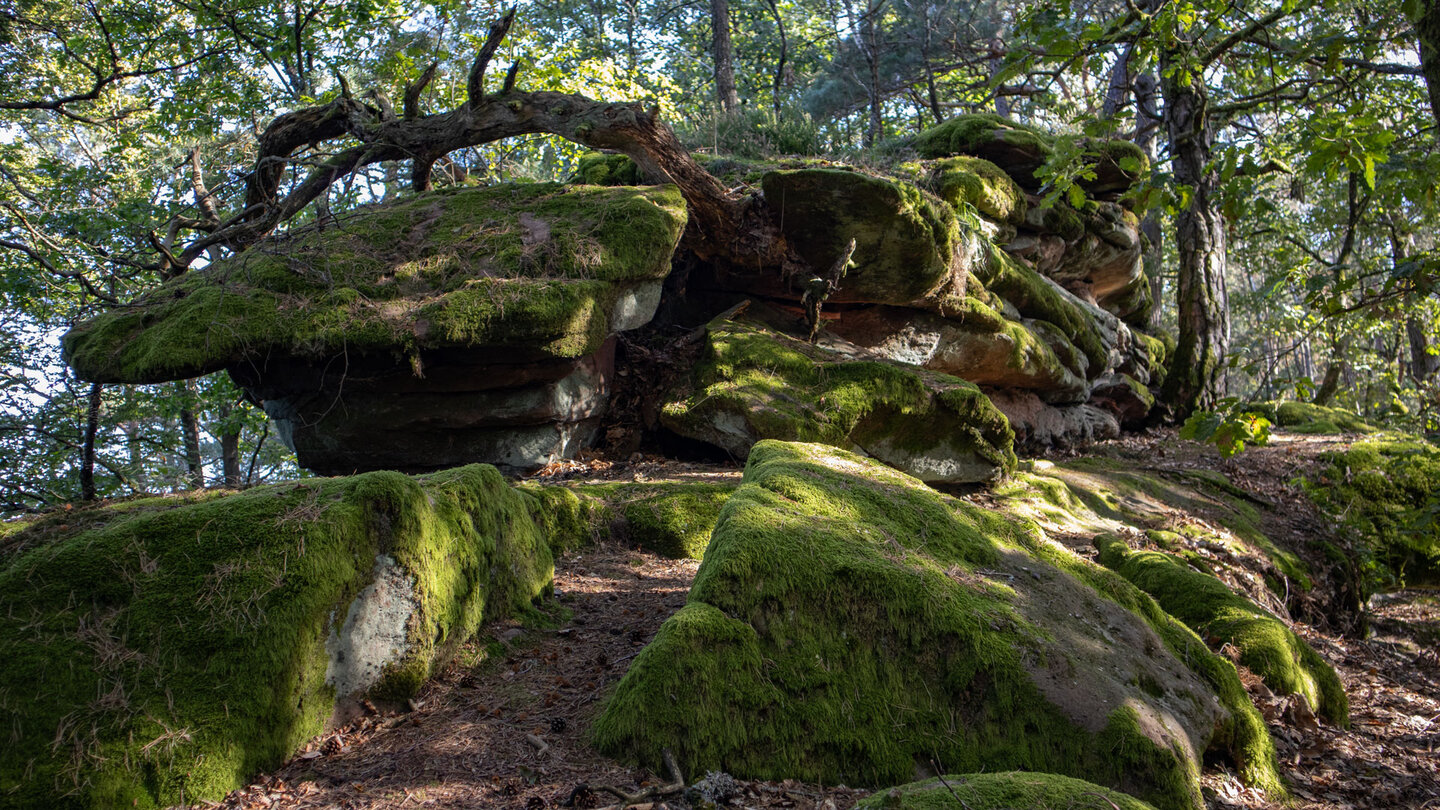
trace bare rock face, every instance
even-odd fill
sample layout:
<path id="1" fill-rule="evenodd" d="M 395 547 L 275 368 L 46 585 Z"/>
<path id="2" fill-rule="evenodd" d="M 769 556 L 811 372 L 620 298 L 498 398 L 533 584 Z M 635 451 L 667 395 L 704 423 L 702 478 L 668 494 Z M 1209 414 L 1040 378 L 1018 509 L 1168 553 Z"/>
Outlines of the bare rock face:
<path id="1" fill-rule="evenodd" d="M 454 350 L 430 353 L 421 378 L 409 367 L 385 360 L 321 365 L 300 361 L 271 361 L 261 373 L 247 366 L 232 369 L 232 376 L 262 402 L 281 439 L 296 451 L 304 466 L 322 474 L 347 474 L 356 470 L 383 469 L 417 472 L 453 467 L 480 457 L 508 472 L 529 471 L 559 459 L 569 458 L 589 443 L 607 406 L 614 367 L 614 340 L 607 340 L 596 352 L 579 358 L 534 358 L 524 363 L 522 351 L 509 352 L 509 362 L 502 361 L 500 353 Z"/>

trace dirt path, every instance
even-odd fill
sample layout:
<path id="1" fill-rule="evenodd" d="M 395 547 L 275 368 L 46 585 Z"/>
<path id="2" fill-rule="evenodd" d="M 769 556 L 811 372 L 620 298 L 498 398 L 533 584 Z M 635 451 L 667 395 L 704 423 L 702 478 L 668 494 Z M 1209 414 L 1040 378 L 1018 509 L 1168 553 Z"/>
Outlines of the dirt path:
<path id="1" fill-rule="evenodd" d="M 570 615 L 557 629 L 524 629 L 512 624 L 492 627 L 474 649 L 478 664 L 456 665 L 425 688 L 413 712 L 372 714 L 335 733 L 318 738 L 286 766 L 226 798 L 224 808 L 507 808 L 606 807 L 619 801 L 605 786 L 632 793 L 668 780 L 600 757 L 585 744 L 598 702 L 670 614 L 682 604 L 699 563 L 663 559 L 647 553 L 603 545 L 557 561 L 555 610 Z M 1351 700 L 1352 729 L 1321 726 L 1303 707 L 1273 696 L 1251 676 L 1249 687 L 1268 720 L 1300 810 L 1362 808 L 1440 809 L 1440 659 L 1440 593 L 1411 591 L 1377 597 L 1372 603 L 1372 637 L 1362 640 L 1344 637 L 1336 627 L 1295 627 L 1341 673 Z M 1288 437 L 1224 463 L 1212 452 L 1166 435 L 1127 439 L 1094 449 L 1108 455 L 1140 454 L 1149 459 L 1224 471 L 1234 481 L 1277 505 L 1266 526 L 1275 541 L 1294 547 L 1328 526 L 1289 481 L 1314 466 L 1318 453 L 1338 447 L 1334 438 Z M 745 782 L 731 804 L 736 807 L 847 810 L 866 792 L 792 783 Z M 1205 794 L 1211 808 L 1280 809 L 1238 782 L 1224 762 L 1213 762 L 1202 775 Z M 651 808 L 686 806 L 671 795 Z"/>

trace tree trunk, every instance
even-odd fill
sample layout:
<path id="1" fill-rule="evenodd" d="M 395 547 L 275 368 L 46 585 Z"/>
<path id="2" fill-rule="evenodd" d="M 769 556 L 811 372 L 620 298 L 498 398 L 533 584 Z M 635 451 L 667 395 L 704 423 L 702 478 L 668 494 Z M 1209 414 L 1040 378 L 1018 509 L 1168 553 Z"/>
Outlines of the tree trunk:
<path id="1" fill-rule="evenodd" d="M 767 0 L 768 7 L 776 24 L 780 47 L 773 78 L 772 99 L 773 108 L 777 115 L 781 112 L 782 104 L 782 88 L 784 84 L 788 57 L 788 38 L 783 16 L 778 7 L 776 0 Z"/>
<path id="2" fill-rule="evenodd" d="M 1423 74 L 1426 82 L 1433 115 L 1440 126 L 1440 4 L 1430 0 L 1422 4 L 1423 10 L 1421 16 L 1416 22 L 1416 28 Z"/>
<path id="3" fill-rule="evenodd" d="M 1430 336 L 1419 316 L 1412 314 L 1406 318 L 1405 326 L 1411 357 L 1411 375 L 1417 384 L 1425 384 L 1440 371 L 1440 355 L 1431 354 Z"/>
<path id="4" fill-rule="evenodd" d="M 239 455 L 239 432 L 222 434 L 220 438 L 223 476 L 222 485 L 229 488 L 238 488 L 241 484 L 240 460 Z"/>
<path id="5" fill-rule="evenodd" d="M 232 422 L 231 417 L 235 410 L 236 404 L 227 404 L 219 411 L 221 431 L 219 437 L 221 452 L 222 471 L 221 486 L 231 488 L 237 488 L 241 486 L 239 447 L 241 428 L 238 419 Z"/>
<path id="6" fill-rule="evenodd" d="M 1207 111 L 1208 98 L 1201 79 L 1188 73 L 1188 66 L 1176 63 L 1178 54 L 1163 49 L 1160 59 L 1161 90 L 1165 105 L 1163 115 L 1170 143 L 1172 170 L 1176 183 L 1191 189 L 1191 200 L 1176 216 L 1178 323 L 1177 347 L 1161 394 L 1177 418 L 1184 418 L 1192 412 L 1213 407 L 1225 393 L 1225 369 L 1230 337 L 1228 304 L 1225 277 L 1227 258 L 1225 222 L 1215 203 L 1218 179 L 1211 162 L 1213 133 Z"/>
<path id="7" fill-rule="evenodd" d="M 861 37 L 869 74 L 867 90 L 869 106 L 869 119 L 863 142 L 865 148 L 871 148 L 879 141 L 883 132 L 883 95 L 880 83 L 880 71 L 879 30 L 877 20 L 883 7 L 884 0 L 871 0 L 864 15 L 861 28 Z"/>
<path id="8" fill-rule="evenodd" d="M 726 113 L 732 113 L 740 106 L 735 80 L 730 29 L 730 17 L 728 0 L 710 0 L 712 25 L 712 41 L 717 97 L 722 110 Z"/>
<path id="9" fill-rule="evenodd" d="M 83 440 L 82 463 L 80 472 L 82 499 L 88 501 L 97 500 L 94 471 L 96 459 L 96 445 L 102 402 L 103 384 L 95 383 L 90 386 L 87 400 L 86 421 Z"/>
<path id="10" fill-rule="evenodd" d="M 184 404 L 180 411 L 180 419 L 184 454 L 187 471 L 187 485 L 192 489 L 202 489 L 205 483 L 200 446 L 199 423 L 194 410 L 197 397 L 196 383 L 193 379 L 181 383 L 181 393 L 184 398 Z"/>
<path id="11" fill-rule="evenodd" d="M 1320 406 L 1329 407 L 1338 391 L 1342 373 L 1346 364 L 1345 360 L 1348 350 L 1350 340 L 1348 336 L 1332 342 L 1332 348 L 1331 357 L 1327 364 L 1324 376 L 1312 399 L 1312 403 Z"/>

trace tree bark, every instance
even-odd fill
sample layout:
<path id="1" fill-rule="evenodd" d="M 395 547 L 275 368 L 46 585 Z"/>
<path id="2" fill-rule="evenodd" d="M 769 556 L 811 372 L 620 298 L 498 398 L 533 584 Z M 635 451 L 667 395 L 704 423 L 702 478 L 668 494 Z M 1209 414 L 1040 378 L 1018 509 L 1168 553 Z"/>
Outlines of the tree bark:
<path id="1" fill-rule="evenodd" d="M 1351 339 L 1347 336 L 1333 342 L 1331 356 L 1320 384 L 1312 398 L 1312 403 L 1320 406 L 1329 407 L 1338 391 L 1342 373 L 1345 367 L 1345 360 Z"/>
<path id="2" fill-rule="evenodd" d="M 879 140 L 883 132 L 883 96 L 880 85 L 880 68 L 879 37 L 877 19 L 883 7 L 884 0 L 871 0 L 863 17 L 861 29 L 861 38 L 863 42 L 863 50 L 869 73 L 867 89 L 869 105 L 869 121 L 862 144 L 867 148 L 872 148 Z"/>
<path id="3" fill-rule="evenodd" d="M 236 406 L 235 404 L 228 404 L 220 410 L 220 424 L 224 426 L 219 434 L 222 468 L 221 486 L 231 488 L 239 488 L 241 484 L 239 445 L 241 429 L 238 423 L 230 425 L 230 419 Z"/>
<path id="4" fill-rule="evenodd" d="M 776 0 L 766 0 L 772 16 L 776 24 L 780 47 L 773 78 L 772 99 L 773 110 L 778 114 L 782 111 L 782 89 L 785 78 L 788 56 L 788 36 L 783 16 L 780 11 Z"/>
<path id="5" fill-rule="evenodd" d="M 734 75 L 733 54 L 730 31 L 731 26 L 728 0 L 710 0 L 712 27 L 712 47 L 717 97 L 721 109 L 726 113 L 734 113 L 739 108 L 739 99 Z"/>
<path id="6" fill-rule="evenodd" d="M 90 386 L 87 399 L 86 420 L 83 441 L 80 476 L 82 499 L 89 502 L 97 499 L 97 492 L 94 473 L 96 462 L 96 446 L 102 402 L 103 384 L 95 383 Z"/>
<path id="7" fill-rule="evenodd" d="M 180 412 L 180 418 L 184 456 L 187 469 L 187 486 L 192 489 L 202 489 L 205 483 L 204 479 L 203 462 L 200 449 L 199 423 L 194 410 L 197 392 L 194 379 L 189 379 L 180 384 L 180 391 L 185 400 Z"/>
<path id="8" fill-rule="evenodd" d="M 1422 385 L 1430 381 L 1440 370 L 1440 357 L 1430 353 L 1431 344 L 1430 335 L 1419 316 L 1412 314 L 1406 318 L 1405 326 L 1411 357 L 1410 373 L 1415 382 Z"/>
<path id="9" fill-rule="evenodd" d="M 1416 22 L 1416 27 L 1422 70 L 1427 86 L 1433 116 L 1440 126 L 1440 5 L 1431 0 L 1422 4 L 1423 8 L 1421 16 Z"/>
<path id="10" fill-rule="evenodd" d="M 1191 198 L 1176 217 L 1178 324 L 1177 346 L 1161 394 L 1177 418 L 1183 419 L 1194 411 L 1212 408 L 1226 394 L 1225 365 L 1229 349 L 1230 327 L 1225 277 L 1227 253 L 1225 222 L 1216 205 L 1218 178 L 1211 161 L 1213 133 L 1207 110 L 1208 98 L 1201 76 L 1192 74 L 1176 52 L 1166 49 L 1160 55 L 1161 90 L 1165 105 L 1163 116 L 1170 142 L 1172 171 L 1177 184 L 1190 188 Z"/>

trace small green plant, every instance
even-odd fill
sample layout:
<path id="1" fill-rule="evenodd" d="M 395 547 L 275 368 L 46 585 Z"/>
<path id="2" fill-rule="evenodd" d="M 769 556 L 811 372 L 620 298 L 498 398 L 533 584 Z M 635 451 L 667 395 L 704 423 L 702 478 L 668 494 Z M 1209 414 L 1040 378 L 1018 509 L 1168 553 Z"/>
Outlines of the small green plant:
<path id="1" fill-rule="evenodd" d="M 1238 398 L 1231 397 L 1220 400 L 1214 410 L 1203 410 L 1194 412 L 1182 426 L 1179 434 L 1181 438 L 1215 445 L 1223 457 L 1229 458 L 1244 450 L 1247 444 L 1261 445 L 1268 444 L 1271 421 L 1261 414 L 1246 410 Z"/>

